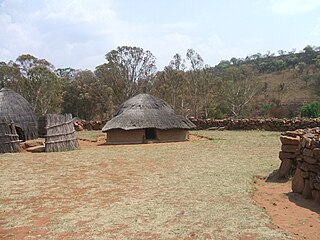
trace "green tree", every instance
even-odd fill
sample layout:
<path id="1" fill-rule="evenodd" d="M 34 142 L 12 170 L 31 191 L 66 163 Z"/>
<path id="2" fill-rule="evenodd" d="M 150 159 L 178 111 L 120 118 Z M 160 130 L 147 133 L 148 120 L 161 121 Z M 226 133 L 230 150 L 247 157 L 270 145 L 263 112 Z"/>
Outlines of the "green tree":
<path id="1" fill-rule="evenodd" d="M 142 88 L 150 85 L 154 77 L 156 71 L 155 58 L 150 51 L 145 51 L 141 48 L 137 47 L 122 46 L 106 54 L 106 63 L 96 67 L 95 73 L 99 80 L 113 89 L 113 100 L 116 105 L 118 105 L 134 95 L 140 92 Z"/>
<path id="2" fill-rule="evenodd" d="M 303 117 L 316 118 L 320 117 L 320 102 L 318 101 L 314 101 L 305 105 L 301 108 L 301 116 Z"/>

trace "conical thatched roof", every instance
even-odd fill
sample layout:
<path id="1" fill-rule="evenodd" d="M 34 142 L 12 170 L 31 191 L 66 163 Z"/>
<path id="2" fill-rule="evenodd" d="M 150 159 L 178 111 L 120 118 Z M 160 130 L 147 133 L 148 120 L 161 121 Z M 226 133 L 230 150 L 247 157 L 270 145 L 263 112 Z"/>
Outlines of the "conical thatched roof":
<path id="1" fill-rule="evenodd" d="M 0 116 L 8 118 L 14 122 L 16 127 L 19 127 L 24 133 L 25 140 L 37 138 L 37 131 L 38 133 L 37 124 L 37 118 L 34 113 L 32 106 L 27 102 L 27 100 L 17 93 L 11 90 L 3 87 L 0 91 Z"/>
<path id="2" fill-rule="evenodd" d="M 115 117 L 106 123 L 106 124 L 101 131 L 105 132 L 112 129 L 122 129 L 126 130 L 139 129 L 149 128 L 166 129 L 191 129 L 195 127 L 193 123 L 184 117 L 179 115 L 176 115 L 170 105 L 164 101 L 156 97 L 152 96 L 148 94 L 139 94 L 132 98 L 121 104 L 118 110 L 115 114 Z"/>

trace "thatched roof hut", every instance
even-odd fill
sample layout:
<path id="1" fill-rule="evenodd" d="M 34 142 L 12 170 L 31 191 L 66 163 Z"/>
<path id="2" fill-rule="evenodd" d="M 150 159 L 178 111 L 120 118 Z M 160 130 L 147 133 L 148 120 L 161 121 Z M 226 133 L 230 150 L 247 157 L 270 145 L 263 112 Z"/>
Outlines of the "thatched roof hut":
<path id="1" fill-rule="evenodd" d="M 38 136 L 37 118 L 35 114 L 31 105 L 27 101 L 27 100 L 17 93 L 11 90 L 3 87 L 0 91 L 0 116 L 2 116 L 12 120 L 15 124 L 16 130 L 19 136 L 19 139 L 23 141 L 37 138 Z"/>
<path id="2" fill-rule="evenodd" d="M 188 130 L 193 128 L 196 126 L 183 116 L 176 115 L 168 103 L 158 98 L 148 94 L 140 94 L 122 103 L 115 114 L 114 118 L 107 122 L 102 131 L 107 133 L 107 143 L 111 144 L 134 143 L 142 143 L 150 141 L 157 142 L 180 141 L 187 140 L 188 136 Z"/>

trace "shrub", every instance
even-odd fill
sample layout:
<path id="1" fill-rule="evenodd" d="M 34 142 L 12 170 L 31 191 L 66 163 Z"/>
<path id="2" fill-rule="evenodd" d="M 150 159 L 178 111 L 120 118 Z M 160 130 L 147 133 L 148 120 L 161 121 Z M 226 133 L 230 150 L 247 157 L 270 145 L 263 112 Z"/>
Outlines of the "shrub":
<path id="1" fill-rule="evenodd" d="M 320 117 L 320 102 L 318 101 L 313 101 L 313 102 L 306 104 L 301 108 L 301 116 L 304 117 L 315 118 Z"/>

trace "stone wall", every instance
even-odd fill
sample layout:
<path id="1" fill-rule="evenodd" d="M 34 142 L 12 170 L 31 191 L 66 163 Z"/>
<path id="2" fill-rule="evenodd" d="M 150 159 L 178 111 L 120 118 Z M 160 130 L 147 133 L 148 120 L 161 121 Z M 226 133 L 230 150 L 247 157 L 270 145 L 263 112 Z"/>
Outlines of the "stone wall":
<path id="1" fill-rule="evenodd" d="M 274 118 L 266 119 L 254 119 L 256 118 L 248 119 L 234 119 L 232 118 L 220 120 L 216 119 L 201 119 L 189 118 L 197 126 L 196 129 L 198 130 L 202 130 L 206 129 L 211 130 L 258 130 L 277 131 L 281 132 L 293 130 L 298 129 L 311 128 L 315 127 L 320 126 L 320 119 L 278 119 Z M 92 121 L 78 120 L 74 123 L 76 131 L 87 130 L 101 130 L 107 121 Z"/>
<path id="2" fill-rule="evenodd" d="M 196 125 L 198 130 L 206 129 L 211 130 L 260 130 L 275 131 L 279 131 L 283 132 L 297 129 L 312 128 L 320 126 L 320 119 L 282 119 L 272 118 L 264 119 L 262 118 L 258 119 L 254 118 L 250 119 L 236 119 L 230 118 L 221 120 L 213 119 L 200 119 L 190 118 L 191 121 Z"/>
<path id="3" fill-rule="evenodd" d="M 279 177 L 288 177 L 289 175 L 293 175 L 292 184 L 292 190 L 293 192 L 302 194 L 306 199 L 313 199 L 319 203 L 320 203 L 320 144 L 319 140 L 320 132 L 320 128 L 315 128 L 309 129 L 285 132 L 280 138 L 282 144 L 279 156 L 281 163 L 279 170 Z"/>

